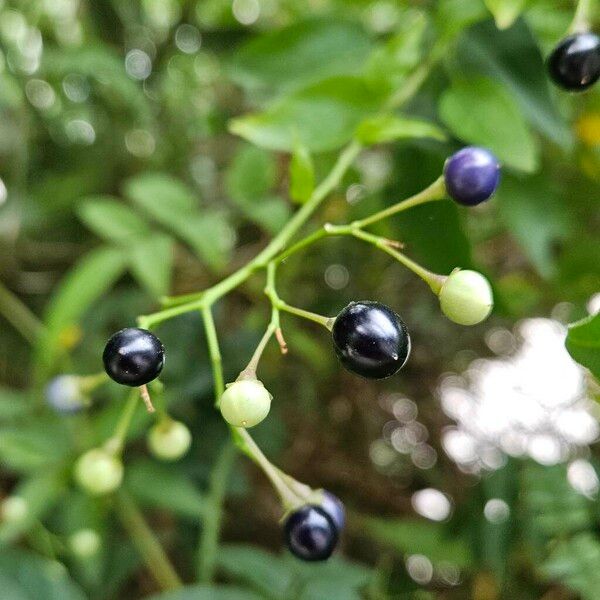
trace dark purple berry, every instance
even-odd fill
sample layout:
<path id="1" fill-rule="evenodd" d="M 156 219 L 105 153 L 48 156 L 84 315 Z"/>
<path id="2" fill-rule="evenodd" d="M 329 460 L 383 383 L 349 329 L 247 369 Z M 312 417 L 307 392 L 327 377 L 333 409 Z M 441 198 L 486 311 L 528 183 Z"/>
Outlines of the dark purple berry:
<path id="1" fill-rule="evenodd" d="M 444 168 L 444 175 L 446 190 L 453 199 L 460 204 L 468 206 L 473 206 L 489 199 L 497 189 L 500 179 L 500 166 L 496 157 L 487 149 L 473 146 L 469 146 L 462 149 L 451 156 L 446 162 Z"/>
<path id="2" fill-rule="evenodd" d="M 574 34 L 564 39 L 557 45 L 548 58 L 547 65 L 550 76 L 555 84 L 568 91 L 582 91 L 593 85 L 600 77 L 600 37 L 593 32 Z"/>
<path id="3" fill-rule="evenodd" d="M 328 515 L 334 523 L 339 533 L 344 529 L 345 523 L 345 509 L 341 500 L 329 491 L 324 491 L 322 500 L 320 506 Z"/>
<path id="4" fill-rule="evenodd" d="M 410 337 L 405 324 L 400 317 L 388 307 L 376 302 L 362 301 L 350 303 L 336 318 L 332 330 L 335 351 L 343 366 L 348 370 L 365 378 L 380 379 L 393 375 L 402 368 L 408 357 L 411 346 Z"/>
<path id="5" fill-rule="evenodd" d="M 115 333 L 109 340 L 103 352 L 103 359 L 105 370 L 110 377 L 118 383 L 134 387 L 146 384 L 158 377 L 164 366 L 164 347 L 158 338 L 148 330 L 137 328 L 125 328 Z"/>
<path id="6" fill-rule="evenodd" d="M 285 523 L 284 529 L 286 544 L 292 554 L 305 561 L 323 561 L 330 557 L 337 544 L 338 538 L 338 531 L 334 522 L 327 513 L 320 506 L 306 505 L 290 514 Z"/>

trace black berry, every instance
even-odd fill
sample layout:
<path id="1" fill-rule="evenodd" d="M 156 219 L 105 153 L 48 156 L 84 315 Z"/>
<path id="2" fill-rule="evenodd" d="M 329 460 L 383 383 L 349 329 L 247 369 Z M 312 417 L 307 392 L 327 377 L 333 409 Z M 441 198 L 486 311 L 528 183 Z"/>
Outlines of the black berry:
<path id="1" fill-rule="evenodd" d="M 305 561 L 323 561 L 330 557 L 337 544 L 338 538 L 338 531 L 336 525 L 327 513 L 319 506 L 307 505 L 291 513 L 285 523 L 284 529 L 286 543 L 292 554 Z"/>
<path id="2" fill-rule="evenodd" d="M 444 168 L 444 179 L 447 192 L 455 201 L 462 205 L 473 206 L 489 199 L 494 193 L 498 186 L 500 179 L 500 166 L 498 160 L 489 150 L 480 147 L 470 146 L 462 149 L 450 157 L 446 162 Z"/>
<path id="3" fill-rule="evenodd" d="M 571 35 L 560 42 L 549 56 L 547 64 L 550 76 L 556 84 L 566 90 L 573 91 L 583 91 L 595 83 L 600 77 L 600 37 L 592 32 Z"/>
<path id="4" fill-rule="evenodd" d="M 118 383 L 134 387 L 140 386 L 148 383 L 156 378 L 162 370 L 164 365 L 164 347 L 158 338 L 147 330 L 136 328 L 125 328 L 115 333 L 109 340 L 103 352 L 103 359 L 105 370 L 110 377 Z"/>
<path id="5" fill-rule="evenodd" d="M 332 328 L 334 348 L 338 357 L 346 369 L 365 378 L 378 379 L 389 377 L 401 369 L 409 356 L 411 344 L 409 334 L 403 320 L 388 307 L 376 302 L 363 301 L 351 303 L 339 313 Z"/>
<path id="6" fill-rule="evenodd" d="M 323 491 L 323 499 L 321 502 L 321 509 L 326 512 L 335 525 L 338 531 L 338 533 L 342 531 L 345 525 L 345 509 L 341 500 L 329 491 Z"/>

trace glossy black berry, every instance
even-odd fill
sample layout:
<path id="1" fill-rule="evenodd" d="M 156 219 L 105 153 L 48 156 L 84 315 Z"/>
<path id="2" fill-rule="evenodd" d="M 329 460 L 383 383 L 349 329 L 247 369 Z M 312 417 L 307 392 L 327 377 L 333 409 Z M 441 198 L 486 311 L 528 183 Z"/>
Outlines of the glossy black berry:
<path id="1" fill-rule="evenodd" d="M 328 515 L 334 523 L 339 533 L 344 529 L 345 523 L 345 507 L 340 499 L 329 491 L 324 491 L 322 500 L 320 506 Z"/>
<path id="2" fill-rule="evenodd" d="M 337 544 L 338 538 L 338 531 L 336 525 L 327 513 L 319 506 L 307 505 L 291 513 L 285 523 L 284 529 L 286 544 L 292 554 L 305 561 L 323 561 L 330 557 Z"/>
<path id="3" fill-rule="evenodd" d="M 147 330 L 136 328 L 125 328 L 115 333 L 109 340 L 103 352 L 103 361 L 106 372 L 115 382 L 134 387 L 144 385 L 155 379 L 163 369 L 164 363 L 164 347 L 158 338 Z"/>
<path id="4" fill-rule="evenodd" d="M 595 83 L 600 77 L 600 37 L 592 32 L 574 34 L 564 39 L 557 45 L 548 58 L 547 66 L 551 78 L 557 85 L 568 91 L 583 91 Z"/>
<path id="5" fill-rule="evenodd" d="M 405 324 L 400 317 L 388 307 L 376 302 L 363 301 L 351 303 L 341 311 L 335 320 L 332 331 L 335 351 L 343 366 L 348 370 L 365 378 L 380 379 L 388 377 L 400 370 L 407 360 L 411 346 L 410 337 Z"/>
<path id="6" fill-rule="evenodd" d="M 473 146 L 469 146 L 458 151 L 447 160 L 444 167 L 444 177 L 446 189 L 449 195 L 458 203 L 467 206 L 474 206 L 490 198 L 497 189 L 500 179 L 500 166 L 496 157 L 487 149 Z"/>

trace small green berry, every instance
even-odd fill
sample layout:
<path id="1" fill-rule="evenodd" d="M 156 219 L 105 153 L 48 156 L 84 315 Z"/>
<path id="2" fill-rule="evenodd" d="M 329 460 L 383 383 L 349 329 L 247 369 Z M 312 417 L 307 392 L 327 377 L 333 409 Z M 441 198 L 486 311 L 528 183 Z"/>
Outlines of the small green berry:
<path id="1" fill-rule="evenodd" d="M 232 425 L 238 427 L 250 428 L 261 422 L 269 413 L 272 396 L 260 381 L 254 379 L 252 380 L 240 380 L 228 385 L 220 400 L 220 410 L 225 420 Z"/>
<path id="2" fill-rule="evenodd" d="M 82 489 L 92 495 L 101 495 L 111 493 L 119 487 L 123 478 L 123 465 L 120 459 L 100 447 L 89 451 L 82 455 L 77 461 L 75 465 L 75 478 Z"/>
<path id="3" fill-rule="evenodd" d="M 17 495 L 7 497 L 3 500 L 0 506 L 0 514 L 3 521 L 14 523 L 22 521 L 27 517 L 29 510 L 29 504 L 26 499 Z"/>
<path id="4" fill-rule="evenodd" d="M 189 450 L 192 438 L 189 430 L 187 426 L 180 422 L 169 419 L 165 419 L 152 427 L 149 431 L 147 441 L 149 449 L 154 456 L 159 459 L 169 461 L 173 461 L 179 459 Z"/>
<path id="5" fill-rule="evenodd" d="M 470 270 L 455 270 L 446 279 L 439 293 L 440 306 L 443 313 L 451 320 L 462 325 L 475 325 L 486 319 L 493 307 L 493 298 L 491 286 L 486 278 L 478 272 Z"/>
<path id="6" fill-rule="evenodd" d="M 70 535 L 68 541 L 69 546 L 74 555 L 84 559 L 92 557 L 99 551 L 101 544 L 101 539 L 99 535 L 95 530 L 88 528 L 83 528 Z"/>

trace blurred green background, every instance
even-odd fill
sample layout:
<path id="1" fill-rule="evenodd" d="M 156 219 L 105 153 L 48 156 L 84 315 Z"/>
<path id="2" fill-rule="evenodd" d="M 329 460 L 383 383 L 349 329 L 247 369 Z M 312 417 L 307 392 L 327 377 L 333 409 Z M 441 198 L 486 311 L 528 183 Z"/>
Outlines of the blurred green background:
<path id="1" fill-rule="evenodd" d="M 452 0 L 403 2 L 390 0 L 1 0 L 0 5 L 0 516 L 0 597 L 12 600 L 143 598 L 232 600 L 460 599 L 600 599 L 600 506 L 598 502 L 596 383 L 564 350 L 565 325 L 600 309 L 600 87 L 579 97 L 559 92 L 549 84 L 542 59 L 565 34 L 576 6 L 551 0 Z M 44 388 L 56 374 L 98 374 L 105 340 L 114 331 L 159 308 L 160 296 L 201 291 L 251 259 L 299 206 L 306 190 L 289 191 L 290 151 L 311 152 L 315 180 L 322 180 L 363 119 L 373 116 L 432 55 L 436 65 L 401 114 L 437 125 L 445 142 L 404 131 L 380 133 L 362 153 L 308 228 L 360 218 L 416 192 L 439 176 L 444 159 L 467 142 L 489 146 L 504 164 L 502 186 L 493 201 L 469 211 L 447 201 L 416 208 L 378 226 L 375 232 L 404 242 L 408 256 L 445 275 L 458 266 L 479 269 L 492 280 L 497 306 L 489 321 L 469 329 L 446 320 L 427 286 L 387 256 L 353 239 L 325 240 L 286 262 L 279 273 L 279 293 L 291 304 L 332 316 L 353 299 L 385 301 L 404 317 L 412 333 L 413 355 L 401 374 L 385 382 L 367 383 L 339 369 L 327 333 L 312 324 L 282 315 L 289 354 L 283 357 L 271 343 L 259 372 L 274 398 L 271 414 L 252 434 L 277 466 L 309 485 L 329 489 L 345 501 L 350 520 L 339 553 L 325 565 L 301 565 L 282 550 L 279 501 L 263 475 L 240 454 L 228 460 L 228 431 L 213 405 L 212 379 L 200 314 L 187 314 L 157 328 L 169 355 L 162 379 L 168 412 L 193 430 L 192 450 L 176 463 L 162 463 L 148 452 L 144 437 L 153 419 L 139 407 L 124 452 L 125 480 L 117 495 L 89 498 L 72 481 L 74 459 L 111 436 L 127 393 L 112 382 L 93 391 L 91 408 L 75 416 L 59 415 L 45 403 Z M 214 307 L 227 382 L 246 364 L 268 321 L 269 309 L 260 272 Z M 600 328 L 596 317 L 570 345 L 571 352 L 598 375 Z M 221 526 L 211 580 L 199 582 L 199 538 Z M 162 595 L 157 539 L 187 587 Z"/>

